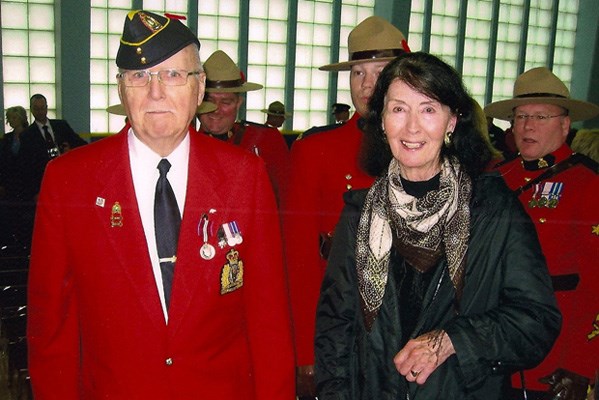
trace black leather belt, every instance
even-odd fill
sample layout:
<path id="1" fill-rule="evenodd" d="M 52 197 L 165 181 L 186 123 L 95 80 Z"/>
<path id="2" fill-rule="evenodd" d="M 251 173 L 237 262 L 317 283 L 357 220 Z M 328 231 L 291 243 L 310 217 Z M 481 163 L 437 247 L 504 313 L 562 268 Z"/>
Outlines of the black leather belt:
<path id="1" fill-rule="evenodd" d="M 562 275 L 552 275 L 551 278 L 554 291 L 568 291 L 575 290 L 578 284 L 580 279 L 578 274 L 564 274 Z"/>

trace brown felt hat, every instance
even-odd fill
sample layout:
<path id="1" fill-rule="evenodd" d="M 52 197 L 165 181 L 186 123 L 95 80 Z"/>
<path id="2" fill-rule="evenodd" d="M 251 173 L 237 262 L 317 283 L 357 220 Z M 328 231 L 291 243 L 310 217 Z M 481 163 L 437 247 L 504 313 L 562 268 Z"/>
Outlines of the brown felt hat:
<path id="1" fill-rule="evenodd" d="M 239 68 L 227 54 L 221 50 L 217 50 L 204 62 L 204 69 L 206 73 L 206 92 L 229 92 L 238 93 L 258 90 L 264 87 L 259 84 L 246 81 L 244 76 Z"/>
<path id="2" fill-rule="evenodd" d="M 133 10 L 128 13 L 125 19 L 123 31 L 116 59 L 116 63 L 119 68 L 130 70 L 137 70 L 149 68 L 162 62 L 189 45 L 194 43 L 200 49 L 200 42 L 193 32 L 177 19 L 158 15 L 148 11 L 140 10 Z"/>
<path id="3" fill-rule="evenodd" d="M 260 111 L 271 115 L 288 117 L 292 115 L 292 113 L 286 112 L 285 109 L 284 104 L 279 101 L 273 101 L 268 107 L 268 109 L 263 109 Z"/>
<path id="4" fill-rule="evenodd" d="M 520 75 L 515 81 L 512 99 L 498 101 L 487 105 L 484 109 L 486 116 L 508 121 L 513 118 L 513 111 L 515 107 L 527 104 L 551 104 L 559 106 L 567 110 L 569 116 L 572 121 L 577 121 L 590 119 L 599 114 L 599 106 L 591 103 L 579 100 L 571 99 L 569 91 L 565 84 L 554 74 L 548 69 L 544 67 L 538 67 L 529 70 Z"/>
<path id="5" fill-rule="evenodd" d="M 207 101 L 203 101 L 197 109 L 196 114 L 202 114 L 209 113 L 215 111 L 217 108 L 215 104 L 211 102 Z M 111 114 L 126 116 L 125 107 L 121 104 L 116 104 L 110 106 L 106 108 L 106 111 Z"/>
<path id="6" fill-rule="evenodd" d="M 365 19 L 352 30 L 348 37 L 348 48 L 349 56 L 348 61 L 330 64 L 320 67 L 319 70 L 330 71 L 341 71 L 350 70 L 352 65 L 366 62 L 389 61 L 393 59 L 404 52 L 410 52 L 407 42 L 401 31 L 383 18 L 376 16 L 372 16 Z"/>

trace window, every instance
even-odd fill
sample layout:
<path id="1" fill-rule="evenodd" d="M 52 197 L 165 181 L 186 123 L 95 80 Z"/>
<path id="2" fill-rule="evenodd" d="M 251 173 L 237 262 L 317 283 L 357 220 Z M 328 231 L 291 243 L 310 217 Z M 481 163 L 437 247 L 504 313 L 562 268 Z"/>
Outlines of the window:
<path id="1" fill-rule="evenodd" d="M 119 104 L 116 76 L 118 70 L 115 63 L 116 56 L 120 42 L 124 21 L 127 13 L 130 9 L 131 5 L 129 0 L 91 0 L 91 20 L 90 31 L 91 35 L 90 56 L 90 133 L 117 133 L 123 126 L 124 116 L 110 114 L 105 110 L 109 106 Z"/>
<path id="2" fill-rule="evenodd" d="M 522 0 L 501 0 L 498 21 L 493 21 L 492 10 L 493 0 L 469 0 L 468 3 L 463 63 L 463 79 L 474 98 L 484 107 L 488 89 L 487 85 L 490 79 L 494 101 L 512 97 L 514 83 L 518 75 L 524 71 L 519 71 L 522 28 L 528 22 L 528 35 L 525 45 L 524 69 L 553 64 L 553 70 L 568 87 L 571 81 L 573 52 L 576 30 L 578 7 L 578 0 L 570 1 L 560 1 L 556 32 L 556 41 L 552 43 L 552 21 L 553 17 L 552 2 L 543 0 L 531 0 L 528 21 L 525 21 L 525 11 Z M 410 21 L 410 31 L 408 40 L 412 50 L 421 49 L 425 35 L 430 35 L 430 52 L 441 57 L 451 65 L 455 65 L 457 34 L 456 28 L 459 16 L 459 2 L 434 2 L 431 18 L 432 23 L 427 24 L 425 8 L 427 0 L 413 0 Z M 491 39 L 491 32 L 494 23 L 497 23 L 497 36 L 494 72 L 493 77 L 488 77 L 489 50 L 492 46 Z M 555 46 L 553 60 L 549 60 L 551 46 Z M 424 32 L 426 26 L 431 26 L 431 32 Z M 509 124 L 500 122 L 504 128 Z"/>
<path id="3" fill-rule="evenodd" d="M 14 0 L 1 2 L 2 27 L 3 92 L 5 109 L 12 106 L 20 105 L 29 110 L 29 98 L 36 93 L 42 93 L 48 100 L 48 116 L 52 118 L 56 115 L 56 67 L 54 37 L 55 31 L 54 20 L 54 0 Z M 4 125 L 5 132 L 13 130 L 10 126 Z M 47 18 L 35 18 L 40 15 L 50 16 Z M 32 116 L 28 121 L 32 123 Z"/>

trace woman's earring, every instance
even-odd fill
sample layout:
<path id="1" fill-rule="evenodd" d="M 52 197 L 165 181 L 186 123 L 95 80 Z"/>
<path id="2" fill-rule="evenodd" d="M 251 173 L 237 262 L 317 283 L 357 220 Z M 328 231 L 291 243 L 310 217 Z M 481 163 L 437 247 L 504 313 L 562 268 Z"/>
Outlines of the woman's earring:
<path id="1" fill-rule="evenodd" d="M 381 130 L 382 136 L 381 134 L 381 139 L 384 143 L 388 143 L 387 137 L 384 128 Z"/>
<path id="2" fill-rule="evenodd" d="M 444 143 L 446 147 L 449 147 L 451 145 L 451 141 L 452 133 L 454 132 L 446 132 L 444 136 Z"/>

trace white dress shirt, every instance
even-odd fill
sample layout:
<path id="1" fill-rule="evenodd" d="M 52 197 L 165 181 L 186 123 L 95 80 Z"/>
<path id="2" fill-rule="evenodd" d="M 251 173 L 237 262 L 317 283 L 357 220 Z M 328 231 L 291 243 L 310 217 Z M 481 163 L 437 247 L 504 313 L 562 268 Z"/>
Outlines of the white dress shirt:
<path id="1" fill-rule="evenodd" d="M 130 164 L 138 207 L 141 218 L 153 271 L 166 322 L 168 323 L 168 318 L 155 235 L 154 212 L 154 202 L 156 186 L 159 176 L 159 172 L 157 168 L 159 161 L 163 158 L 138 139 L 131 128 L 128 133 L 128 144 Z M 182 218 L 184 214 L 184 206 L 187 184 L 190 144 L 189 133 L 173 152 L 166 157 L 171 165 L 167 178 L 173 189 Z"/>

